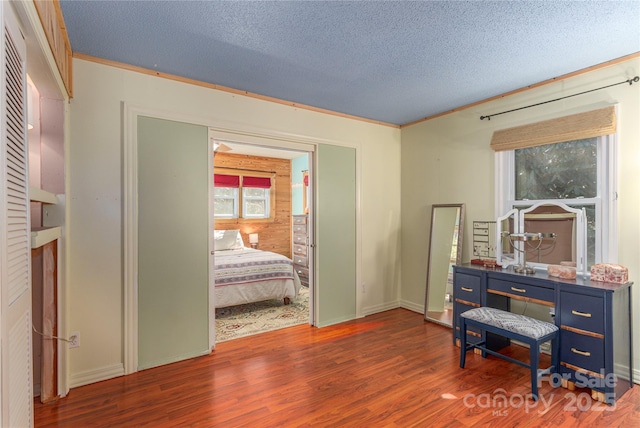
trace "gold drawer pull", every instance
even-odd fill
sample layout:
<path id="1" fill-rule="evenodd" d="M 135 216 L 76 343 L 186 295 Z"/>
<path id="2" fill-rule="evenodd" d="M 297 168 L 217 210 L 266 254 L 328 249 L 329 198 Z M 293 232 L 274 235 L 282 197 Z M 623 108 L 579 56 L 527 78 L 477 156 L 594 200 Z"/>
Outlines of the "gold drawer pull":
<path id="1" fill-rule="evenodd" d="M 515 287 L 511 287 L 511 290 L 514 291 L 524 293 L 526 293 L 526 289 L 517 288 Z"/>
<path id="2" fill-rule="evenodd" d="M 473 292 L 473 289 L 465 287 L 461 287 L 461 290 L 467 292 Z"/>
<path id="3" fill-rule="evenodd" d="M 581 351 L 575 348 L 571 348 L 571 350 L 572 352 L 586 357 L 590 357 L 591 356 L 591 352 Z"/>
<path id="4" fill-rule="evenodd" d="M 589 318 L 593 315 L 591 313 L 587 313 L 581 312 L 575 310 L 571 310 L 572 314 L 575 315 Z"/>

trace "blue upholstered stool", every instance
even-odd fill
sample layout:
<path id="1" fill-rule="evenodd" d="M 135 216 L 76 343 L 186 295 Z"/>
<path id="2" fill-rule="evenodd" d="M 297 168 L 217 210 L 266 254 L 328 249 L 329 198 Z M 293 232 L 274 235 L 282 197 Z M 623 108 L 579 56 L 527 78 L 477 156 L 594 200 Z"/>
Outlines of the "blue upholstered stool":
<path id="1" fill-rule="evenodd" d="M 559 363 L 558 340 L 559 330 L 556 325 L 525 316 L 488 307 L 479 307 L 465 312 L 460 315 L 461 327 L 461 342 L 460 367 L 464 369 L 466 353 L 469 349 L 477 348 L 483 351 L 483 356 L 488 353 L 530 369 L 531 373 L 531 388 L 534 401 L 538 399 L 538 380 L 543 375 L 558 371 Z M 472 326 L 510 339 L 514 339 L 528 344 L 530 348 L 530 365 L 494 351 L 486 348 L 486 341 L 467 345 L 466 339 L 468 326 Z M 539 348 L 541 344 L 550 340 L 552 341 L 552 365 L 544 370 L 538 370 L 539 358 Z"/>

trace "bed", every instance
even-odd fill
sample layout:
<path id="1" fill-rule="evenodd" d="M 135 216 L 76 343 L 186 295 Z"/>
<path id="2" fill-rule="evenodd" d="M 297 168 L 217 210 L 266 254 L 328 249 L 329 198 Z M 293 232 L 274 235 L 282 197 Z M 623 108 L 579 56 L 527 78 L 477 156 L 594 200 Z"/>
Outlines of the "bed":
<path id="1" fill-rule="evenodd" d="M 215 289 L 215 308 L 219 308 L 274 299 L 282 299 L 285 305 L 296 298 L 301 285 L 298 277 L 293 268 L 292 260 L 279 254 L 245 247 L 241 236 L 238 230 L 227 230 L 223 231 L 215 231 L 214 237 Z"/>

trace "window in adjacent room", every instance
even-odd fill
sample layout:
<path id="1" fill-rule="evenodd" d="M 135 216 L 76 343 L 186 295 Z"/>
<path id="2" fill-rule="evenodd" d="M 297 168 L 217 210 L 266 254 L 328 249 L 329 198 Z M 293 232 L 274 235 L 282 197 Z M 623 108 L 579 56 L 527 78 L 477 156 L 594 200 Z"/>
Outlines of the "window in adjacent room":
<path id="1" fill-rule="evenodd" d="M 238 176 L 219 174 L 215 174 L 214 179 L 214 218 L 238 218 L 239 209 L 239 191 L 240 177 Z"/>
<path id="2" fill-rule="evenodd" d="M 272 199 L 273 195 L 272 188 L 272 181 L 271 177 L 248 176 L 220 174 L 214 174 L 214 217 L 217 219 L 268 219 L 272 217 L 273 210 Z"/>
<path id="3" fill-rule="evenodd" d="M 217 187 L 214 188 L 215 206 L 215 218 L 238 218 L 238 188 L 223 188 Z"/>
<path id="4" fill-rule="evenodd" d="M 270 218 L 270 197 L 271 179 L 267 177 L 253 177 L 243 176 L 242 193 L 243 218 L 250 218 L 254 219 L 259 218 Z"/>

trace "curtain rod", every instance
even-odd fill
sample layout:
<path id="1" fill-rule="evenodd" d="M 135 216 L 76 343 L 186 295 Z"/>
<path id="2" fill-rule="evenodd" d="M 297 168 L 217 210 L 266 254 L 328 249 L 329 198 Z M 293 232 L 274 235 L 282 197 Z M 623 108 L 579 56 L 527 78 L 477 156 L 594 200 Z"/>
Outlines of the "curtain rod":
<path id="1" fill-rule="evenodd" d="M 542 102 L 522 107 L 493 114 L 484 116 L 480 116 L 480 121 L 485 119 L 490 120 L 491 117 L 504 114 L 537 106 L 561 100 L 575 96 L 580 95 L 599 90 L 615 86 L 622 84 L 627 83 L 631 85 L 635 82 L 640 81 L 640 77 L 638 76 L 633 77 L 624 81 L 613 84 L 590 90 L 571 95 L 566 96 Z"/>

